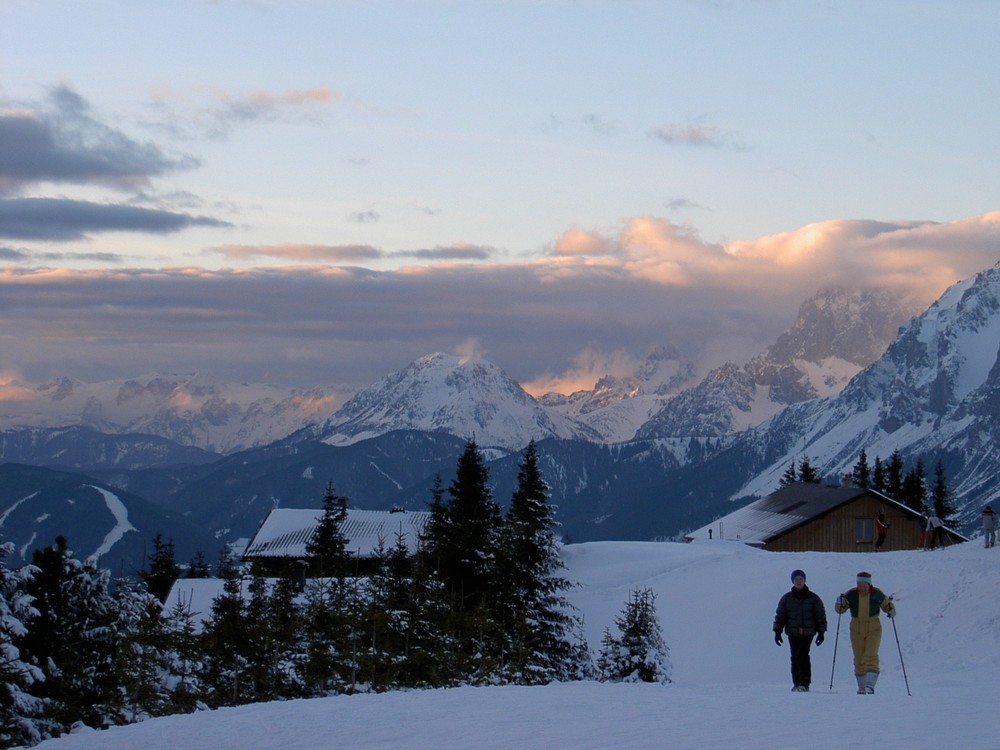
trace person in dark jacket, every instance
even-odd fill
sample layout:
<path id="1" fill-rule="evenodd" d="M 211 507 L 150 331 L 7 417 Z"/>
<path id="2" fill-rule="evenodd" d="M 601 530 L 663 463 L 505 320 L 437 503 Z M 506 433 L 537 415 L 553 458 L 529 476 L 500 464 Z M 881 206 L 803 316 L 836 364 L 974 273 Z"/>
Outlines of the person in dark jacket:
<path id="1" fill-rule="evenodd" d="M 797 569 L 791 573 L 792 589 L 782 596 L 777 607 L 773 627 L 775 644 L 782 646 L 782 632 L 788 635 L 791 654 L 791 673 L 793 684 L 792 691 L 807 692 L 811 681 L 811 665 L 809 651 L 814 636 L 817 647 L 822 644 L 827 627 L 827 620 L 824 606 L 820 597 L 808 588 L 804 571 Z"/>

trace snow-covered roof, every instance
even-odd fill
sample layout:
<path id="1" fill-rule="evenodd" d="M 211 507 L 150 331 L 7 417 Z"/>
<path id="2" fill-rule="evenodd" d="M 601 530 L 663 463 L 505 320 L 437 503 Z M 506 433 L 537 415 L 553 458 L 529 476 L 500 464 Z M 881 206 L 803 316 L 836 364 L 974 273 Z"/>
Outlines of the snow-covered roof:
<path id="1" fill-rule="evenodd" d="M 396 543 L 397 535 L 401 534 L 410 552 L 416 551 L 419 538 L 430 518 L 430 513 L 422 511 L 377 511 L 348 508 L 346 518 L 341 526 L 341 531 L 346 539 L 348 552 L 359 557 L 370 557 L 376 553 L 381 541 L 387 550 Z M 320 509 L 279 509 L 272 510 L 244 552 L 244 558 L 283 557 L 305 557 L 307 544 L 312 537 L 324 511 Z"/>
<path id="2" fill-rule="evenodd" d="M 917 517 L 916 513 L 904 505 L 874 490 L 849 486 L 832 487 L 809 482 L 795 482 L 781 488 L 775 492 L 743 507 L 686 535 L 688 541 L 707 540 L 711 530 L 714 539 L 723 539 L 740 541 L 753 546 L 763 546 L 772 540 L 866 493 L 876 494 L 884 504 L 893 506 Z"/>

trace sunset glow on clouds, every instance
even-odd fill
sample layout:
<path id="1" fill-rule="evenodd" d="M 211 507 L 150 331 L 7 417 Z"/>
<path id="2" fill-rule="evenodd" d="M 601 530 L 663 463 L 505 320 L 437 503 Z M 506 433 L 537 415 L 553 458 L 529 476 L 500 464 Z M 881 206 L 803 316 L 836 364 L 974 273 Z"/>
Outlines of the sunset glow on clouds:
<path id="1" fill-rule="evenodd" d="M 534 391 L 589 389 L 602 375 L 626 375 L 653 347 L 673 345 L 702 370 L 760 352 L 794 321 L 799 303 L 825 286 L 885 286 L 905 295 L 917 312 L 948 286 L 1000 261 L 1000 214 L 991 185 L 1000 184 L 1000 148 L 992 137 L 1000 100 L 989 95 L 996 59 L 992 34 L 1000 9 L 984 4 L 836 3 L 556 2 L 410 5 L 211 3 L 182 0 L 168 8 L 115 1 L 78 9 L 42 0 L 0 6 L 0 275 L 0 369 L 30 383 L 65 374 L 90 381 L 164 370 L 202 371 L 237 380 L 336 386 L 345 395 L 433 350 L 489 357 Z"/>

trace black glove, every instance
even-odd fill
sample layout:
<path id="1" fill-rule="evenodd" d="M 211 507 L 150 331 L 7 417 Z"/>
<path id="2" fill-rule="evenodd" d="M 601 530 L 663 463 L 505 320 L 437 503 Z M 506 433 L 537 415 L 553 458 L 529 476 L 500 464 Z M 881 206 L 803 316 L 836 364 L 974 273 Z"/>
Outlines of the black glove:
<path id="1" fill-rule="evenodd" d="M 824 633 L 820 632 L 816 635 L 816 639 L 815 644 L 818 646 L 822 644 L 824 640 Z"/>
<path id="2" fill-rule="evenodd" d="M 774 635 L 774 639 L 776 644 L 780 646 L 783 645 L 783 641 L 781 633 L 777 630 Z"/>
<path id="3" fill-rule="evenodd" d="M 847 601 L 843 594 L 839 595 L 836 603 L 838 607 L 843 609 L 847 607 Z"/>

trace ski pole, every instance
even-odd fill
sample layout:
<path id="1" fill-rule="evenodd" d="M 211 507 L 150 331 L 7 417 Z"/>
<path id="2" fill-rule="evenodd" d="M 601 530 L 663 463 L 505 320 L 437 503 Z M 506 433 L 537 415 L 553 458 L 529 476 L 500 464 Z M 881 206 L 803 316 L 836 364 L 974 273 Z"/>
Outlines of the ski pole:
<path id="1" fill-rule="evenodd" d="M 906 676 L 905 666 L 898 636 L 898 632 L 895 623 L 895 617 L 893 616 L 889 618 L 891 620 L 899 654 L 902 672 L 904 677 L 904 682 L 906 686 L 908 696 L 912 696 L 909 688 L 907 674 Z"/>
<path id="2" fill-rule="evenodd" d="M 841 618 L 843 613 L 841 611 L 838 615 L 837 632 L 835 638 L 835 643 L 833 655 L 833 662 L 831 670 L 831 677 L 829 689 L 832 691 L 837 651 L 837 647 L 839 642 L 839 634 Z"/>

